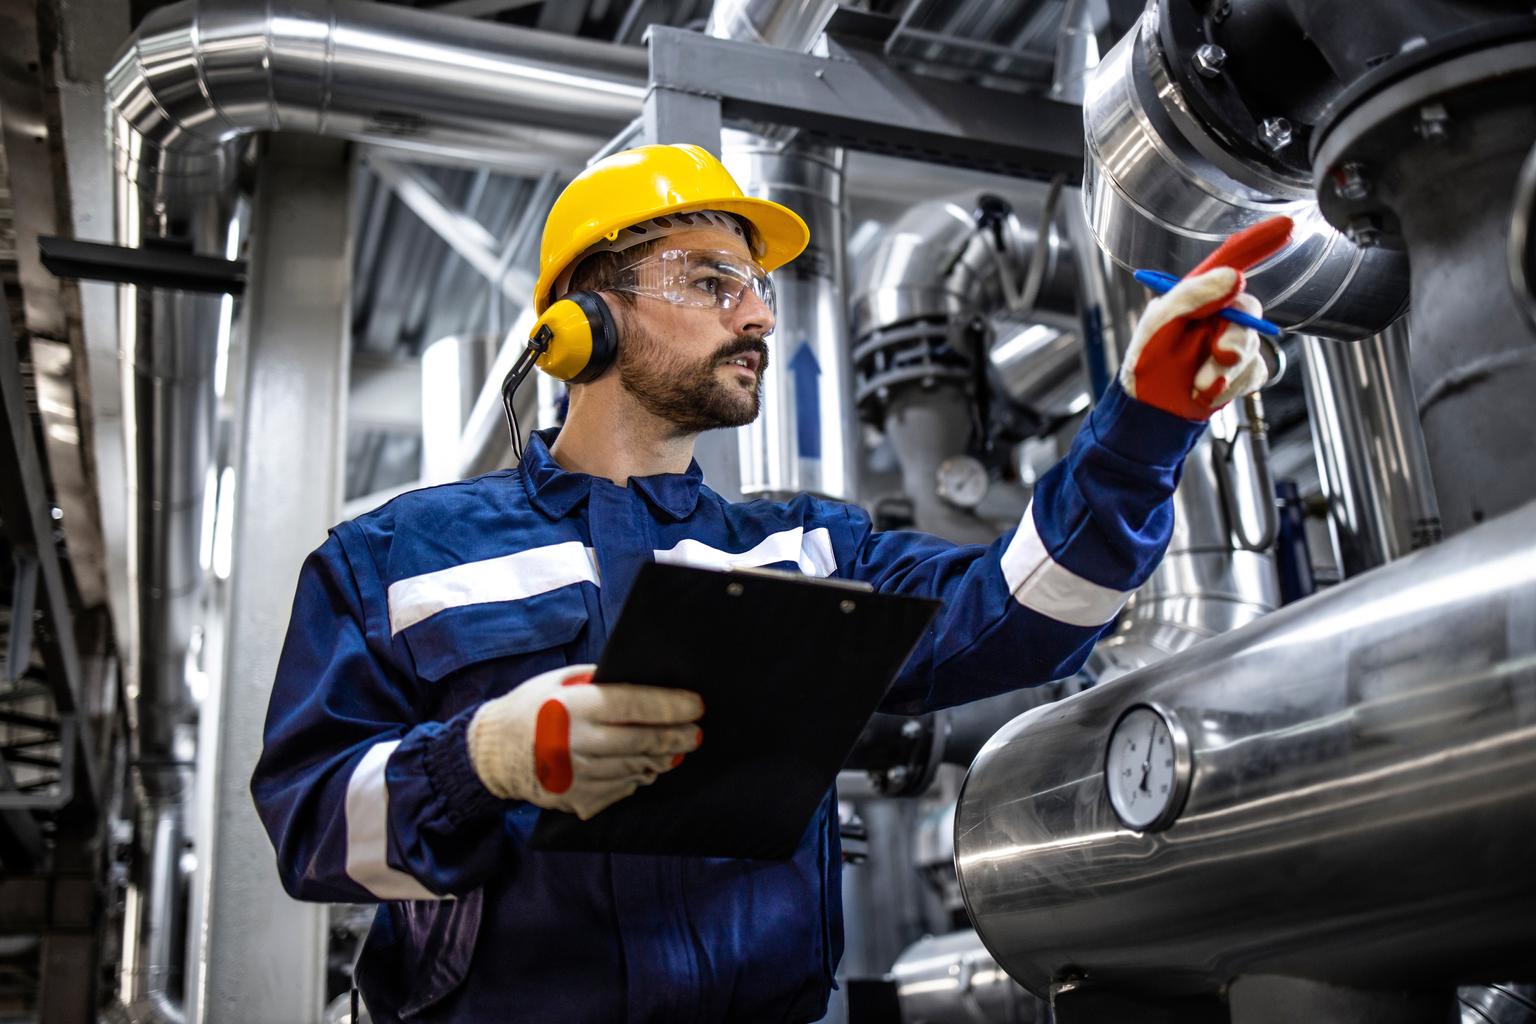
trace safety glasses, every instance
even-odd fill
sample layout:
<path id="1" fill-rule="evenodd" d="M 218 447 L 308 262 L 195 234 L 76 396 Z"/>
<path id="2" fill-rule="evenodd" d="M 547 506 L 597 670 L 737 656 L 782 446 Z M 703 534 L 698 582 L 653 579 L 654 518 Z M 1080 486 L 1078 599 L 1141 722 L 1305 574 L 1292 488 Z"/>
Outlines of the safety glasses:
<path id="1" fill-rule="evenodd" d="M 614 283 L 608 289 L 656 298 L 681 306 L 730 310 L 745 302 L 749 291 L 772 312 L 776 312 L 774 288 L 766 272 L 752 260 L 727 251 L 674 249 L 654 253 L 622 269 Z"/>

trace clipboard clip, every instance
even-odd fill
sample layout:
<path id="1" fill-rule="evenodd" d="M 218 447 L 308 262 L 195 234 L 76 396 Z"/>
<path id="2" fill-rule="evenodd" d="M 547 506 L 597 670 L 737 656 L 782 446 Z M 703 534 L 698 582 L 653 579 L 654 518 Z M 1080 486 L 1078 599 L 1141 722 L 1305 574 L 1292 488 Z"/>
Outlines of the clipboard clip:
<path id="1" fill-rule="evenodd" d="M 756 566 L 728 567 L 727 573 L 774 579 L 788 579 L 811 582 L 825 587 L 863 593 L 871 593 L 875 590 L 872 584 L 862 581 L 835 579 L 828 577 L 810 577 L 802 573 Z"/>

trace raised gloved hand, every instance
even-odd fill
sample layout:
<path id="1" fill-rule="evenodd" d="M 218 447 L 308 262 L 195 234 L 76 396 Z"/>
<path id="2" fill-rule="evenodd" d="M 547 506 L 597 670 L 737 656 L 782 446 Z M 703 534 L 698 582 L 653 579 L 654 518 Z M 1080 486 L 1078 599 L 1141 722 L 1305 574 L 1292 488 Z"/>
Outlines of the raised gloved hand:
<path id="1" fill-rule="evenodd" d="M 502 696 L 486 702 L 473 716 L 467 733 L 471 763 L 487 789 L 500 798 L 524 800 L 546 808 L 574 813 L 584 821 L 682 762 L 684 754 L 698 748 L 703 733 L 695 724 L 704 711 L 700 696 L 685 690 L 622 684 L 591 684 L 593 664 L 579 664 L 539 674 Z"/>
<path id="2" fill-rule="evenodd" d="M 1263 315 L 1259 302 L 1243 291 L 1245 270 L 1282 248 L 1291 236 L 1292 220 L 1284 216 L 1269 218 L 1231 236 L 1165 295 L 1151 301 L 1139 322 L 1120 368 L 1120 382 L 1129 396 L 1188 420 L 1205 420 L 1235 397 L 1257 390 L 1268 379 L 1255 331 L 1218 317 L 1220 310 L 1230 305 L 1256 317 Z"/>

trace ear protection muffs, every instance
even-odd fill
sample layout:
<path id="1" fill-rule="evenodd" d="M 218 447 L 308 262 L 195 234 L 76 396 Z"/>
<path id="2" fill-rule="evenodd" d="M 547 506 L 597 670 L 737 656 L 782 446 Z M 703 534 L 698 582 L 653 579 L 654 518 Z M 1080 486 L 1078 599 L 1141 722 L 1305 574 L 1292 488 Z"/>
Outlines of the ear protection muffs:
<path id="1" fill-rule="evenodd" d="M 588 383 L 609 368 L 616 358 L 618 333 L 611 311 L 598 293 L 578 290 L 551 304 L 539 318 L 525 348 L 508 372 L 502 384 L 501 394 L 515 456 L 520 461 L 522 457 L 521 437 L 513 399 L 517 389 L 536 365 L 557 379 L 573 384 Z"/>
<path id="2" fill-rule="evenodd" d="M 540 350 L 535 365 L 557 379 L 574 385 L 592 381 L 614 363 L 617 351 L 618 334 L 612 314 L 604 300 L 595 292 L 577 290 L 551 304 L 537 321 L 529 344 Z"/>

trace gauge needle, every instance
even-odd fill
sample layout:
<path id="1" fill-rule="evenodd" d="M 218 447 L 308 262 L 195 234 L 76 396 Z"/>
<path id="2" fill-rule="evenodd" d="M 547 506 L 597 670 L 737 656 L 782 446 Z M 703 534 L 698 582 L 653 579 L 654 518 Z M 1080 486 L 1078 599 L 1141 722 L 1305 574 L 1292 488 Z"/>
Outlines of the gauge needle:
<path id="1" fill-rule="evenodd" d="M 1156 730 L 1156 724 L 1150 729 L 1147 741 L 1147 753 L 1144 762 L 1139 788 L 1150 793 L 1148 782 L 1153 750 L 1153 742 Z"/>

